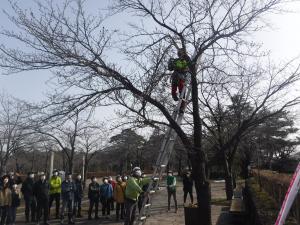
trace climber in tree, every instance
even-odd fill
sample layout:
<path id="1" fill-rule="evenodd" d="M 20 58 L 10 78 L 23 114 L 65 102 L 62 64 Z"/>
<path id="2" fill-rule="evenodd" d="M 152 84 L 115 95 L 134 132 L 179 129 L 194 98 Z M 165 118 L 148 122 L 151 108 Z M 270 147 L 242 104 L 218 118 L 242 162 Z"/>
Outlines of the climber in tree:
<path id="1" fill-rule="evenodd" d="M 171 58 L 168 63 L 168 70 L 173 71 L 172 76 L 172 98 L 176 101 L 180 100 L 179 99 L 177 93 L 177 88 L 179 91 L 179 96 L 184 86 L 185 81 L 187 72 L 189 71 L 189 65 L 190 59 L 183 48 L 179 48 L 177 53 L 179 57 L 175 59 Z"/>

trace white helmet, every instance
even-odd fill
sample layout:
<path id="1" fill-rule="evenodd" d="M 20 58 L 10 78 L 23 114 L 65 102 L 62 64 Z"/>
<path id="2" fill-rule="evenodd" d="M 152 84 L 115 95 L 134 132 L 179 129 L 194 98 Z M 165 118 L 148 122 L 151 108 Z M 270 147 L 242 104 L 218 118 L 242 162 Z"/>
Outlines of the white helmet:
<path id="1" fill-rule="evenodd" d="M 138 170 L 141 170 L 140 167 L 134 167 L 132 170 L 133 173 Z"/>
<path id="2" fill-rule="evenodd" d="M 138 176 L 139 177 L 140 177 L 142 173 L 140 167 L 134 167 L 132 171 L 133 174 Z"/>

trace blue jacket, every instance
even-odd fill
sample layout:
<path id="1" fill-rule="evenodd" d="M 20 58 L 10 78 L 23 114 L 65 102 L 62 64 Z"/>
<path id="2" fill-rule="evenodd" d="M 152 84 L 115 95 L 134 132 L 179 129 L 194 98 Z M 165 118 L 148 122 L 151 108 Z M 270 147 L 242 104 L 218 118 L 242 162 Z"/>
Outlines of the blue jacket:
<path id="1" fill-rule="evenodd" d="M 65 201 L 72 201 L 74 200 L 74 196 L 76 189 L 75 183 L 72 181 L 71 181 L 66 180 L 62 182 L 61 191 L 62 200 Z"/>
<path id="2" fill-rule="evenodd" d="M 101 185 L 100 188 L 100 199 L 111 199 L 113 196 L 113 190 L 112 185 L 108 183 L 106 185 L 105 183 Z"/>

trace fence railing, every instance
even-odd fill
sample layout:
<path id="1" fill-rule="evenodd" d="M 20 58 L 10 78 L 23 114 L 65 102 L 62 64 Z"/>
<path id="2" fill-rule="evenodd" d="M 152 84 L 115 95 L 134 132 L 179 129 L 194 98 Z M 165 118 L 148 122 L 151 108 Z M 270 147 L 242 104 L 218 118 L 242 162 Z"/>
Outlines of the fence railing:
<path id="1" fill-rule="evenodd" d="M 257 180 L 262 189 L 265 191 L 277 202 L 278 206 L 282 206 L 281 205 L 284 199 L 289 186 L 292 175 L 289 174 L 279 173 L 273 171 L 265 170 L 260 170 L 256 169 L 251 171 L 253 175 Z M 298 224 L 300 224 L 300 196 L 299 191 L 298 193 L 290 213 L 291 213 L 294 218 L 298 221 Z"/>

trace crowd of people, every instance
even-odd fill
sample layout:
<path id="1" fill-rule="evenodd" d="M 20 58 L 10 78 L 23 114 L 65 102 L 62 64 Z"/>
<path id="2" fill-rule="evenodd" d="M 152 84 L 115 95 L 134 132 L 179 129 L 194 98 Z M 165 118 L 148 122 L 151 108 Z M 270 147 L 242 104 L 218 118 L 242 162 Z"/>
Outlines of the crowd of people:
<path id="1" fill-rule="evenodd" d="M 27 177 L 23 182 L 19 175 L 12 173 L 2 177 L 0 185 L 0 214 L 1 216 L 0 225 L 15 225 L 17 206 L 18 208 L 23 197 L 25 204 L 25 215 L 26 223 L 33 222 L 40 224 L 42 220 L 45 225 L 49 224 L 51 208 L 55 200 L 55 218 L 60 219 L 60 223 L 64 224 L 66 217 L 69 224 L 75 224 L 75 217 L 82 218 L 81 206 L 84 193 L 84 184 L 79 173 L 74 180 L 72 174 L 67 174 L 63 182 L 58 171 L 54 171 L 50 179 L 47 179 L 45 173 L 40 173 L 38 179 L 35 179 L 35 173 L 29 172 Z M 132 170 L 131 176 L 117 176 L 115 181 L 111 176 L 102 178 L 101 185 L 95 176 L 91 177 L 91 181 L 88 186 L 87 196 L 89 201 L 88 216 L 88 220 L 99 219 L 98 209 L 100 203 L 102 207 L 102 217 L 110 218 L 111 210 L 116 210 L 116 221 L 123 220 L 125 225 L 132 225 L 135 219 L 136 209 L 141 210 L 143 201 L 149 201 L 147 190 L 152 179 L 156 180 L 157 178 L 146 177 L 138 166 Z M 175 208 L 175 213 L 177 212 L 176 185 L 176 178 L 170 170 L 167 177 L 168 205 L 168 212 L 170 208 L 171 197 L 173 197 Z M 184 203 L 189 192 L 191 199 L 193 202 L 192 189 L 193 182 L 190 176 L 190 173 L 186 173 L 183 177 L 184 191 Z M 22 184 L 20 189 L 19 184 Z"/>

